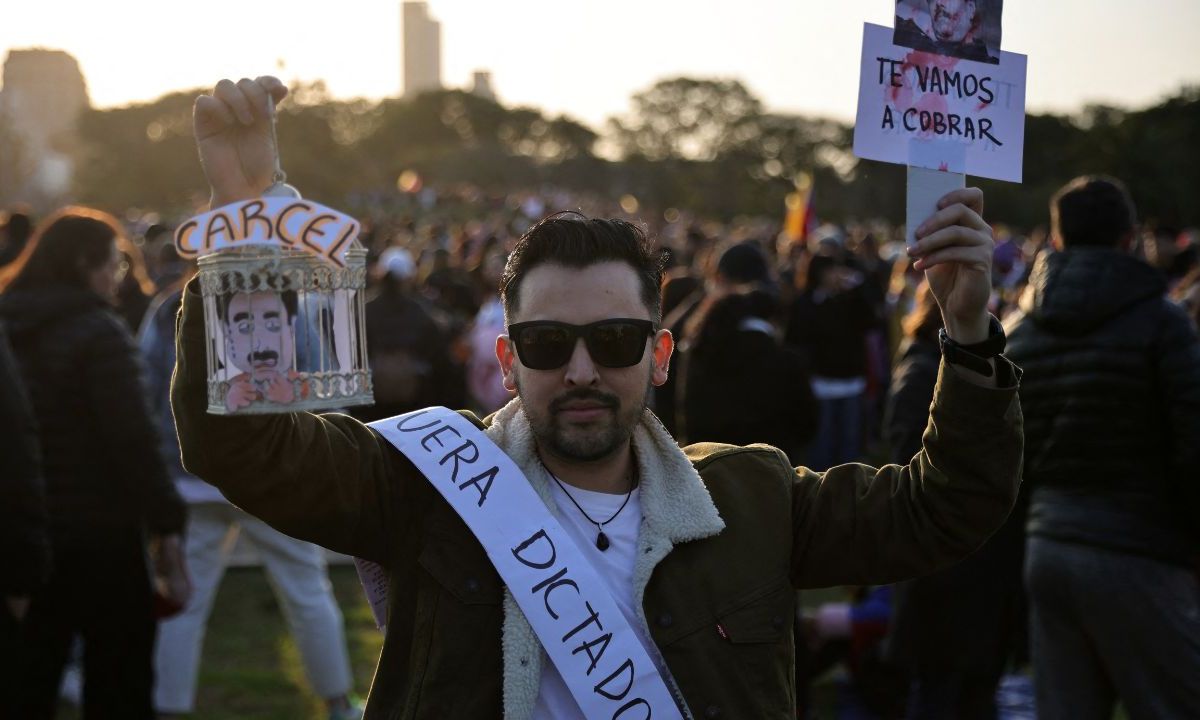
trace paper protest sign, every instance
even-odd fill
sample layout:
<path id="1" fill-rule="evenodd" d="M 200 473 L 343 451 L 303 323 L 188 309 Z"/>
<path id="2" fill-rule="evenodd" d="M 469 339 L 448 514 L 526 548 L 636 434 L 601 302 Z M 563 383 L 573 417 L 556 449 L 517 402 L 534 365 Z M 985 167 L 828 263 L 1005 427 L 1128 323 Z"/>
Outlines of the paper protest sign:
<path id="1" fill-rule="evenodd" d="M 1021 182 L 1024 130 L 1026 56 L 1000 51 L 997 65 L 915 50 L 893 44 L 893 29 L 865 23 L 857 116 L 854 137 L 854 155 L 863 158 L 1016 182 Z"/>
<path id="2" fill-rule="evenodd" d="M 318 255 L 341 267 L 345 267 L 345 254 L 359 233 L 359 223 L 352 217 L 314 202 L 291 197 L 264 197 L 227 205 L 189 219 L 178 228 L 175 235 L 175 246 L 181 257 L 194 258 L 230 248 L 258 245 L 285 247 Z"/>

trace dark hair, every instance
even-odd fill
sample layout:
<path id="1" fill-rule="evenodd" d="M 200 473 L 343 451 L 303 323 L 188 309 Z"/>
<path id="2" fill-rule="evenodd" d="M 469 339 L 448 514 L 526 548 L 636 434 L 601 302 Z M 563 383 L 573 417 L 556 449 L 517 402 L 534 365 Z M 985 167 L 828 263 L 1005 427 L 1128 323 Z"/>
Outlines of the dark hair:
<path id="1" fill-rule="evenodd" d="M 1053 230 L 1061 240 L 1064 247 L 1079 247 L 1083 246 L 1115 248 L 1134 228 L 1136 217 L 1134 206 L 1123 183 L 1115 178 L 1103 176 L 1084 176 L 1072 180 L 1054 195 L 1050 204 L 1051 221 Z"/>
<path id="2" fill-rule="evenodd" d="M 538 222 L 519 239 L 508 259 L 500 283 L 500 293 L 506 317 L 510 319 L 518 312 L 520 284 L 528 272 L 539 265 L 554 264 L 577 270 L 603 262 L 614 261 L 627 263 L 637 273 L 641 287 L 641 297 L 655 323 L 661 322 L 661 307 L 660 288 L 662 276 L 662 256 L 652 250 L 649 238 L 636 226 L 623 220 L 590 218 L 580 213 L 572 211 L 553 214 Z"/>
<path id="3" fill-rule="evenodd" d="M 726 248 L 720 257 L 715 270 L 733 284 L 764 283 L 770 281 L 770 274 L 767 257 L 759 245 L 753 241 L 744 241 Z"/>
<path id="4" fill-rule="evenodd" d="M 2 229 L 10 248 L 15 246 L 18 250 L 24 247 L 32 231 L 33 227 L 31 216 L 27 213 L 20 210 L 8 212 Z"/>
<path id="5" fill-rule="evenodd" d="M 277 292 L 288 316 L 289 320 L 296 316 L 298 309 L 298 296 L 296 290 L 285 290 Z M 216 297 L 218 312 L 218 316 L 227 324 L 229 323 L 228 312 L 230 301 L 234 295 L 241 294 L 253 294 L 259 292 L 273 292 L 269 290 L 263 290 L 254 292 L 225 294 L 218 294 Z"/>
<path id="6" fill-rule="evenodd" d="M 804 291 L 811 293 L 819 290 L 823 277 L 837 267 L 839 263 L 832 257 L 825 255 L 814 255 L 809 258 L 805 272 Z"/>
<path id="7" fill-rule="evenodd" d="M 57 285 L 85 289 L 89 287 L 88 274 L 108 261 L 119 240 L 125 237 L 119 222 L 106 212 L 84 207 L 72 206 L 61 209 L 49 217 L 39 226 L 18 258 L 0 272 L 0 290 L 37 288 Z"/>
<path id="8" fill-rule="evenodd" d="M 909 339 L 922 340 L 932 343 L 937 342 L 939 331 L 943 326 L 943 320 L 939 306 L 927 280 L 922 279 L 916 291 L 913 308 L 904 316 L 901 322 L 904 337 Z"/>

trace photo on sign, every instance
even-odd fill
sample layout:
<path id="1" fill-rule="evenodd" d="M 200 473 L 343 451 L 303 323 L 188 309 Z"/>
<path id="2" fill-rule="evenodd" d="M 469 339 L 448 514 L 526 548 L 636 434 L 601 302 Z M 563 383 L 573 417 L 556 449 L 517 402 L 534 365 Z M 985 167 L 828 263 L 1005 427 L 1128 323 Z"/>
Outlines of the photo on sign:
<path id="1" fill-rule="evenodd" d="M 234 413 L 254 405 L 296 405 L 315 399 L 313 379 L 354 366 L 358 349 L 352 334 L 351 313 L 355 312 L 356 292 L 342 290 L 331 297 L 326 294 L 290 291 L 239 292 L 212 298 L 216 322 L 209 329 L 215 363 L 211 369 L 212 379 L 228 384 L 224 402 L 226 412 Z"/>
<path id="2" fill-rule="evenodd" d="M 998 65 L 1000 56 L 1002 0 L 897 0 L 893 44 L 924 52 Z"/>

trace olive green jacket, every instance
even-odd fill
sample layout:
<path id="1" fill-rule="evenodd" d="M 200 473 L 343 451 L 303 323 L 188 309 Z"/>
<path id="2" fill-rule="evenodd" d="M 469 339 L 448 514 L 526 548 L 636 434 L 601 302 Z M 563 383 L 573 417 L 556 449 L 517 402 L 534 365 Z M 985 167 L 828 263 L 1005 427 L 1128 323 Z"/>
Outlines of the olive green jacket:
<path id="1" fill-rule="evenodd" d="M 1021 420 L 1014 367 L 1003 361 L 1002 378 L 1011 387 L 985 390 L 944 369 L 938 383 L 923 451 L 906 466 L 842 465 L 823 474 L 789 466 L 783 453 L 766 446 L 693 445 L 681 451 L 650 413 L 635 431 L 643 514 L 634 580 L 645 623 L 669 670 L 668 683 L 685 702 L 692 718 L 794 718 L 795 709 L 793 625 L 795 588 L 885 583 L 935 571 L 971 553 L 1004 521 L 1015 498 L 1022 464 Z M 368 427 L 344 415 L 215 416 L 206 414 L 204 331 L 201 304 L 193 287 L 185 294 L 172 399 L 186 469 L 217 485 L 231 501 L 287 534 L 385 565 L 391 576 L 387 629 L 366 712 L 368 720 L 530 718 L 545 654 L 478 542 L 442 497 L 395 448 Z M 519 400 L 478 425 L 521 467 L 545 501 L 550 495 Z"/>

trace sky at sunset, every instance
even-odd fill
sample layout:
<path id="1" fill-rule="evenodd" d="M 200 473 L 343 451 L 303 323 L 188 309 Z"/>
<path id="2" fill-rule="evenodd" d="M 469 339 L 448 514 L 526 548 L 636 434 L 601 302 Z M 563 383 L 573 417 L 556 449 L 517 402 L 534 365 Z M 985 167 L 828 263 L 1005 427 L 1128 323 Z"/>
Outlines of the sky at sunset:
<path id="1" fill-rule="evenodd" d="M 853 119 L 863 21 L 893 25 L 894 4 L 886 0 L 430 0 L 431 15 L 442 23 L 444 84 L 465 87 L 474 69 L 492 70 L 494 87 L 503 103 L 536 105 L 554 113 L 565 112 L 595 125 L 627 109 L 629 95 L 661 78 L 682 74 L 740 78 L 773 110 Z M 212 85 L 217 79 L 277 73 L 287 81 L 324 79 L 334 96 L 381 98 L 400 93 L 400 0 L 346 0 L 323 2 L 128 0 L 6 0 L 0 30 L 0 56 L 13 48 L 42 47 L 67 50 L 81 63 L 93 104 L 104 107 L 149 100 L 173 90 Z M 1092 101 L 1140 108 L 1188 84 L 1200 84 L 1200 2 L 1193 0 L 1005 0 L 1004 49 L 1029 55 L 1028 109 L 1072 112 Z"/>

